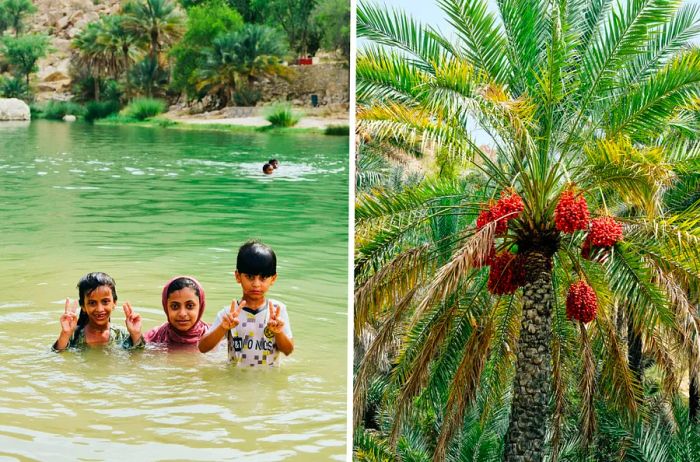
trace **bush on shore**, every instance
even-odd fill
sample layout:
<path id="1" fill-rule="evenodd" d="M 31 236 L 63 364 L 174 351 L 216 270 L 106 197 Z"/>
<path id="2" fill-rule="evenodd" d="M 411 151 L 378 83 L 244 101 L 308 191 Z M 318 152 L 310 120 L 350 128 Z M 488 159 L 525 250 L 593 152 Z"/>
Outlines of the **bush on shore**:
<path id="1" fill-rule="evenodd" d="M 89 122 L 99 119 L 105 118 L 113 114 L 118 112 L 120 108 L 118 101 L 92 101 L 88 103 L 87 102 L 86 107 L 85 120 Z"/>
<path id="2" fill-rule="evenodd" d="M 275 127 L 291 127 L 297 124 L 301 118 L 302 114 L 299 112 L 292 109 L 291 105 L 287 104 L 279 104 L 270 107 L 265 113 L 267 120 Z"/>
<path id="3" fill-rule="evenodd" d="M 123 115 L 133 118 L 140 121 L 153 117 L 165 111 L 166 107 L 165 101 L 159 99 L 147 98 L 136 98 L 123 110 Z"/>

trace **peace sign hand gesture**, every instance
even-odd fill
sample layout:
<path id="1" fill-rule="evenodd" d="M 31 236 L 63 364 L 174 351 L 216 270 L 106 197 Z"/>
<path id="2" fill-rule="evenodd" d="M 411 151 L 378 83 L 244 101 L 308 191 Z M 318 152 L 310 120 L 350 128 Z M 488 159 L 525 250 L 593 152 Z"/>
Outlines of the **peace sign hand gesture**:
<path id="1" fill-rule="evenodd" d="M 239 315 L 242 308 L 246 306 L 246 301 L 242 300 L 240 304 L 234 299 L 231 304 L 230 311 L 224 314 L 221 325 L 223 329 L 227 331 L 238 326 L 239 322 Z"/>
<path id="2" fill-rule="evenodd" d="M 60 321 L 62 333 L 71 336 L 75 330 L 77 326 L 78 318 L 77 309 L 78 311 L 78 303 L 76 299 L 71 303 L 70 299 L 66 297 L 64 312 L 60 317 Z"/>
<path id="3" fill-rule="evenodd" d="M 141 318 L 140 314 L 134 312 L 132 307 L 129 302 L 123 303 L 123 308 L 125 316 L 126 317 L 125 322 L 127 329 L 135 344 L 140 340 L 141 334 Z"/>
<path id="4" fill-rule="evenodd" d="M 269 301 L 268 307 L 270 314 L 269 320 L 267 326 L 274 334 L 278 334 L 282 332 L 285 324 L 283 320 L 279 318 L 280 312 L 280 307 L 277 305 L 273 305 L 272 301 Z"/>

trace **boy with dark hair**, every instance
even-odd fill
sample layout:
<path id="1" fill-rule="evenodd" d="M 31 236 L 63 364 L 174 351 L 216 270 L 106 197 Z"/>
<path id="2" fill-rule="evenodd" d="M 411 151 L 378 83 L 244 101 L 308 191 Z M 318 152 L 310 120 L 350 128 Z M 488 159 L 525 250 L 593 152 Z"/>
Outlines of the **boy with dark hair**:
<path id="1" fill-rule="evenodd" d="M 274 168 L 271 164 L 267 163 L 263 165 L 262 170 L 264 174 L 268 175 L 273 173 L 274 169 Z"/>
<path id="2" fill-rule="evenodd" d="M 265 298 L 265 294 L 276 280 L 276 255 L 271 248 L 257 241 L 248 241 L 239 249 L 235 274 L 236 281 L 241 285 L 243 296 L 240 301 L 233 300 L 229 308 L 223 308 L 218 314 L 211 327 L 199 342 L 199 350 L 205 353 L 214 348 L 225 336 L 227 339 L 229 359 L 239 366 L 256 366 L 265 365 L 274 366 L 279 364 L 279 351 L 287 355 L 292 353 L 294 346 L 286 306 L 277 300 Z"/>

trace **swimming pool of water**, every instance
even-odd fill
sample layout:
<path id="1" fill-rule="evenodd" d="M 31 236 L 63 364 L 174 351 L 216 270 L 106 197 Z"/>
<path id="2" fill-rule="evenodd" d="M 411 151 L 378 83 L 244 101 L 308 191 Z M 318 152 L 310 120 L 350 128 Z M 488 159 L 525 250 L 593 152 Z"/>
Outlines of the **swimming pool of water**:
<path id="1" fill-rule="evenodd" d="M 315 135 L 206 132 L 58 123 L 39 121 L 28 124 L 0 124 L 0 390 L 0 460 L 310 460 L 344 460 L 346 425 L 348 202 L 348 138 Z M 66 297 L 77 297 L 76 281 L 87 271 L 105 271 L 116 279 L 119 302 L 130 301 L 143 317 L 144 331 L 165 321 L 159 294 L 165 281 L 176 274 L 190 274 L 202 281 L 208 302 L 203 319 L 211 323 L 216 312 L 241 293 L 233 278 L 237 247 L 249 238 L 259 238 L 273 247 L 278 255 L 278 280 L 268 295 L 287 303 L 296 349 L 274 370 L 242 370 L 229 367 L 223 348 L 202 356 L 198 351 L 169 353 L 154 348 L 134 353 L 96 349 L 82 353 L 51 354 L 49 348 L 60 331 L 58 321 Z M 264 177 L 259 166 L 273 156 L 282 162 L 272 177 Z M 111 320 L 120 327 L 125 323 L 120 307 Z"/>

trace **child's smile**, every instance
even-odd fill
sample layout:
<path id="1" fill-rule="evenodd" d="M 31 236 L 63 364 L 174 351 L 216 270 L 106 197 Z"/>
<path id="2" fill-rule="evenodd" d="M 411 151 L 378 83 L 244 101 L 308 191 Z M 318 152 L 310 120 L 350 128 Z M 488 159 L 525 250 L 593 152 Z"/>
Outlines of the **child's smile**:
<path id="1" fill-rule="evenodd" d="M 107 286 L 100 286 L 84 296 L 84 308 L 93 327 L 104 328 L 108 326 L 111 313 L 115 306 L 111 288 Z"/>

